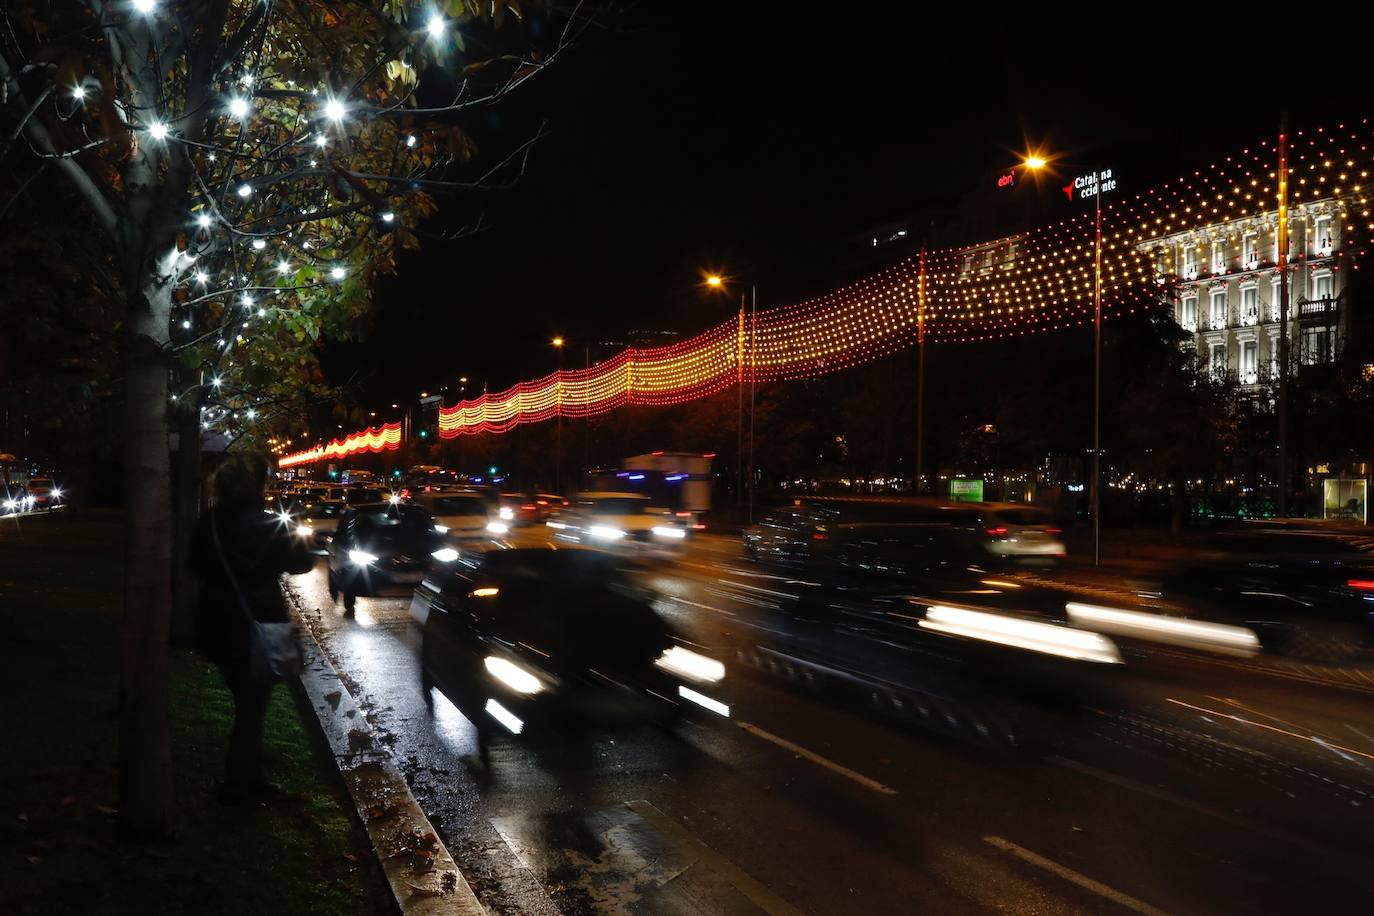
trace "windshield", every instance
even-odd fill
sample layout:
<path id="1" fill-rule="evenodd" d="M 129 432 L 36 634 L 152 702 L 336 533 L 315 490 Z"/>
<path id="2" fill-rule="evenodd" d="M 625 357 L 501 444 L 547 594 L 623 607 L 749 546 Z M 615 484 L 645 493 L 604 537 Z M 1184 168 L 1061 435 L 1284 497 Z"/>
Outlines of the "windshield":
<path id="1" fill-rule="evenodd" d="M 480 496 L 447 496 L 434 498 L 432 502 L 433 510 L 436 514 L 451 516 L 484 516 L 488 514 L 487 503 Z"/>

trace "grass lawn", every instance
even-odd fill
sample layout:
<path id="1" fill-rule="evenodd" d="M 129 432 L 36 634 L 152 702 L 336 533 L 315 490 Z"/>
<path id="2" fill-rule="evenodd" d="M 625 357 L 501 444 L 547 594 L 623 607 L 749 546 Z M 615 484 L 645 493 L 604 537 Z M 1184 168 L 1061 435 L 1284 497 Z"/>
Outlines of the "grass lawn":
<path id="1" fill-rule="evenodd" d="M 267 724 L 270 777 L 303 799 L 245 812 L 224 807 L 215 800 L 232 713 L 231 699 L 213 665 L 186 651 L 172 650 L 171 705 L 178 822 L 175 837 L 155 845 L 127 846 L 113 840 L 116 793 L 116 717 L 122 566 L 119 520 L 58 515 L 0 519 L 0 669 L 6 738 L 0 758 L 0 913 L 356 914 L 393 911 L 384 880 L 327 754 L 314 742 L 288 689 L 276 688 Z"/>

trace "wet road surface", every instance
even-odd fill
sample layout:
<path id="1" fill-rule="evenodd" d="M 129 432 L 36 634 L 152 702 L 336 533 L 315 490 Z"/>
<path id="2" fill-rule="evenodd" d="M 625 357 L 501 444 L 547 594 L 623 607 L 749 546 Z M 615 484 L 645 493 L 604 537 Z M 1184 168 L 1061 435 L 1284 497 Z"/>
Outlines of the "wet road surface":
<path id="1" fill-rule="evenodd" d="M 1133 655 L 1075 695 L 1041 698 L 886 691 L 833 682 L 798 659 L 766 649 L 768 574 L 740 560 L 736 542 L 703 537 L 677 561 L 657 563 L 643 578 L 662 595 L 658 611 L 727 660 L 730 718 L 701 717 L 668 730 L 648 726 L 601 731 L 562 741 L 499 735 L 483 763 L 472 724 L 436 691 L 431 712 L 419 687 L 419 629 L 408 613 L 409 595 L 361 599 L 351 620 L 328 597 L 322 568 L 291 580 L 303 611 L 481 899 L 494 913 L 715 913 L 1082 912 L 1199 913 L 1363 910 L 1374 896 L 1369 860 L 1374 840 L 1374 693 L 1307 684 L 1179 653 Z M 544 533 L 528 529 L 516 537 L 537 544 Z"/>

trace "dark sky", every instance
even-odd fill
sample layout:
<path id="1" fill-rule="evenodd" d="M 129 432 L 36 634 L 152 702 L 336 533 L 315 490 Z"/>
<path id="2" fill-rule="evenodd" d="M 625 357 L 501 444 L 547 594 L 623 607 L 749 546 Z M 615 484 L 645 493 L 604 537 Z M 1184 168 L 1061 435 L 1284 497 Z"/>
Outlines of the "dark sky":
<path id="1" fill-rule="evenodd" d="M 1054 14 L 976 5 L 892 4 L 684 4 L 653 1 L 631 10 L 611 31 L 590 37 L 517 99 L 473 126 L 487 158 L 528 137 L 542 117 L 549 126 L 517 188 L 481 198 L 487 231 L 456 242 L 431 242 L 378 288 L 376 326 L 366 344 L 331 348 L 324 362 L 334 381 L 355 380 L 361 399 L 373 408 L 448 384 L 451 403 L 463 374 L 479 394 L 484 379 L 494 391 L 558 366 L 547 340 L 557 332 L 568 338 L 568 366 L 581 365 L 586 344 L 623 340 L 634 329 L 699 330 L 722 319 L 734 306 L 698 287 L 703 267 L 758 283 L 761 308 L 822 294 L 836 285 L 856 232 L 926 205 L 951 205 L 1032 144 L 1073 162 L 1110 161 L 1126 190 L 1143 189 L 1273 134 L 1286 106 L 1296 126 L 1364 114 L 1355 54 L 1294 52 L 1280 75 L 1272 25 L 1234 5 L 1093 13 L 1083 6 L 1046 5 Z M 463 223 L 478 200 L 449 202 L 435 228 Z"/>

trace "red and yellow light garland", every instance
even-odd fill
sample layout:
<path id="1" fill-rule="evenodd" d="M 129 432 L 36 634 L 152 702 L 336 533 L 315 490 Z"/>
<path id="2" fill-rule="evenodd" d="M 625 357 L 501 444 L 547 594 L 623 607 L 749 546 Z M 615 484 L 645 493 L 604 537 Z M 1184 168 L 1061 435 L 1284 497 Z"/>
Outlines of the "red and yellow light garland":
<path id="1" fill-rule="evenodd" d="M 927 252 L 923 264 L 911 257 L 865 280 L 813 300 L 760 312 L 754 324 L 735 318 L 682 342 L 655 349 L 629 349 L 588 369 L 563 371 L 439 410 L 439 436 L 446 439 L 462 435 L 504 432 L 520 424 L 561 416 L 587 418 L 627 404 L 670 405 L 706 396 L 743 381 L 796 379 L 838 371 L 914 345 L 920 323 L 927 343 L 987 341 L 1089 324 L 1093 317 L 1093 217 L 1083 213 L 1059 223 L 986 244 Z M 1161 272 L 1155 258 L 1163 253 L 1163 239 L 1196 229 L 1234 238 L 1236 222 L 1257 219 L 1276 209 L 1276 148 L 1267 141 L 1209 168 L 1134 196 L 1103 201 L 1103 315 L 1108 318 L 1156 305 L 1172 270 Z M 1342 231 L 1336 266 L 1355 267 L 1373 228 L 1365 184 L 1373 167 L 1369 120 L 1356 125 L 1296 134 L 1290 148 L 1290 204 L 1296 209 L 1320 199 L 1341 216 Z M 282 467 L 370 449 L 372 431 L 282 459 Z"/>
<path id="2" fill-rule="evenodd" d="M 377 453 L 386 450 L 393 450 L 399 447 L 401 440 L 401 423 L 384 424 L 376 429 L 369 429 L 349 436 L 342 440 L 333 440 L 326 445 L 317 446 L 311 449 L 281 457 L 278 462 L 280 468 L 286 468 L 301 464 L 334 458 L 340 458 L 363 452 Z"/>

